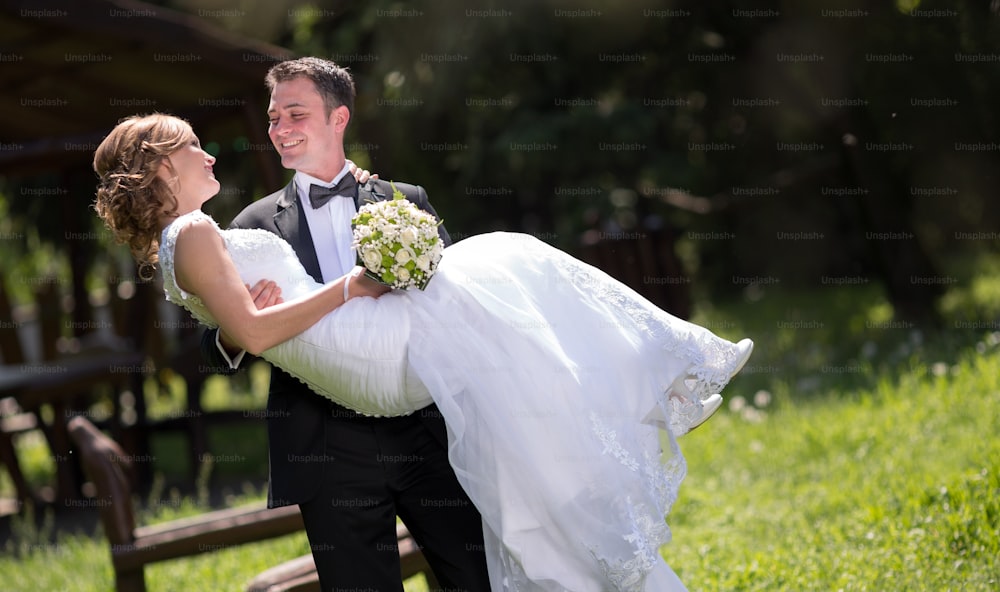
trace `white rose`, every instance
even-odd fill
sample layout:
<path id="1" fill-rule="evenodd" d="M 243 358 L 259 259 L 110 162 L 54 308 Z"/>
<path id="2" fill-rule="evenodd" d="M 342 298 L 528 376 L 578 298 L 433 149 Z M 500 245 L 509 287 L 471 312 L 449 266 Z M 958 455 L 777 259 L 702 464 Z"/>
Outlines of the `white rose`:
<path id="1" fill-rule="evenodd" d="M 411 227 L 406 227 L 400 234 L 399 238 L 401 243 L 405 246 L 409 246 L 418 239 L 417 231 Z"/>
<path id="2" fill-rule="evenodd" d="M 401 249 L 395 253 L 395 260 L 400 264 L 405 264 L 411 260 L 411 256 L 410 252 L 406 249 Z"/>
<path id="3" fill-rule="evenodd" d="M 380 253 L 376 250 L 370 250 L 364 252 L 362 257 L 366 267 L 370 270 L 376 271 L 380 270 L 382 258 Z"/>
<path id="4" fill-rule="evenodd" d="M 430 257 L 426 254 L 422 254 L 416 258 L 416 264 L 418 268 L 426 272 L 430 270 L 430 265 L 431 261 Z"/>
<path id="5" fill-rule="evenodd" d="M 407 282 L 410 278 L 410 271 L 403 267 L 400 267 L 396 274 L 398 280 L 402 282 Z"/>

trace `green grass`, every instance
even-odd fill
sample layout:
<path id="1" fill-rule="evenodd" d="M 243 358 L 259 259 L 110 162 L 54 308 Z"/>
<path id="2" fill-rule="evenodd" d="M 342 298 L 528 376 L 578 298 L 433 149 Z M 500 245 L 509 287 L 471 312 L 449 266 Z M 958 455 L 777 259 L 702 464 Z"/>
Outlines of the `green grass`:
<path id="1" fill-rule="evenodd" d="M 766 293 L 715 309 L 702 305 L 695 320 L 730 338 L 752 336 L 758 346 L 748 368 L 723 392 L 729 405 L 704 426 L 680 440 L 690 471 L 669 518 L 675 539 L 662 552 L 690 590 L 941 591 L 1000 590 L 1000 438 L 1000 333 L 956 328 L 954 321 L 996 319 L 999 280 L 984 278 L 952 291 L 941 303 L 950 326 L 933 331 L 887 325 L 892 313 L 876 286 L 830 288 L 807 294 Z M 0 559 L 4 590 L 107 590 L 112 586 L 107 544 L 98 533 L 55 530 L 50 523 L 16 519 L 15 532 Z M 150 592 L 173 590 L 234 590 L 263 569 L 308 551 L 305 536 L 299 535 L 149 567 L 146 571 Z M 248 457 L 248 467 L 215 465 L 212 473 L 227 472 L 230 480 L 260 469 L 252 446 L 264 444 L 252 432 L 223 431 L 213 436 L 213 448 Z M 143 511 L 143 524 L 207 510 L 204 495 L 185 497 L 168 488 L 154 493 L 165 500 Z M 185 471 L 181 442 L 160 440 L 157 454 L 167 476 Z M 260 490 L 247 486 L 230 491 L 227 504 L 262 498 Z M 243 394 L 216 393 L 209 396 L 219 405 Z M 46 453 L 30 450 L 28 463 L 44 464 Z M 416 577 L 407 583 L 408 592 L 426 589 Z M 181 400 L 177 393 L 167 393 L 164 410 Z M 239 403 L 263 404 L 258 393 Z M 250 380 L 250 391 L 260 389 L 260 376 Z M 789 325 L 790 321 L 808 321 L 811 328 Z"/>
<path id="2" fill-rule="evenodd" d="M 752 414 L 725 412 L 681 441 L 690 471 L 669 520 L 675 540 L 664 549 L 664 555 L 692 590 L 997 590 L 1000 585 L 1000 442 L 995 438 L 1000 400 L 1000 350 L 994 346 L 984 355 L 967 351 L 944 370 L 915 362 L 896 381 L 883 380 L 872 390 L 813 397 L 805 402 L 786 402 L 773 410 L 766 407 Z M 738 391 L 738 379 L 729 388 Z"/>
<path id="3" fill-rule="evenodd" d="M 83 592 L 114 590 L 114 583 L 107 543 L 82 533 L 61 535 L 55 541 L 31 542 L 24 540 L 17 544 L 9 545 L 0 561 L 4 591 L 50 591 Z M 158 563 L 146 567 L 145 573 L 148 592 L 230 591 L 242 589 L 253 576 L 278 563 L 308 553 L 308 542 L 304 534 L 296 534 L 269 541 L 227 549 L 194 557 Z M 405 592 L 425 592 L 427 588 L 423 576 L 415 576 L 405 582 Z"/>
<path id="4" fill-rule="evenodd" d="M 29 518 L 15 520 L 14 535 L 0 556 L 0 573 L 4 573 L 2 588 L 5 592 L 29 591 L 102 592 L 114 589 L 114 576 L 111 568 L 108 544 L 99 532 L 56 532 L 50 517 L 44 518 L 39 526 Z M 309 553 L 309 544 L 304 532 L 267 541 L 229 548 L 193 557 L 152 564 L 144 568 L 148 592 L 170 592 L 242 590 L 245 584 L 257 574 L 279 563 Z M 142 524 L 150 524 L 197 514 L 206 510 L 206 506 L 190 497 L 168 496 L 143 512 Z M 243 494 L 230 496 L 226 504 L 233 507 L 264 499 L 263 493 L 250 490 Z M 416 576 L 405 581 L 405 592 L 426 592 L 427 588 L 423 576 Z"/>

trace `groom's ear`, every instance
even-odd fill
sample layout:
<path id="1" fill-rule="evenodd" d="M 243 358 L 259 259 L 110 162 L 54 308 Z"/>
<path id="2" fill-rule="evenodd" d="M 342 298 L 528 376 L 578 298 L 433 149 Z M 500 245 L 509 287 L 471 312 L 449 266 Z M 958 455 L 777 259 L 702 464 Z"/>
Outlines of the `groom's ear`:
<path id="1" fill-rule="evenodd" d="M 330 116 L 330 121 L 338 132 L 343 133 L 349 122 L 351 115 L 350 110 L 345 106 L 341 105 L 332 110 Z"/>

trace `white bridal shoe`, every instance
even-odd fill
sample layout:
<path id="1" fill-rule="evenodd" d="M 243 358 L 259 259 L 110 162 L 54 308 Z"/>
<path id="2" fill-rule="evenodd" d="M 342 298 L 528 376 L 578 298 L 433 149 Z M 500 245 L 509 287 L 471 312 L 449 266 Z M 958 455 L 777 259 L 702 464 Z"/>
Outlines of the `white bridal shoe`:
<path id="1" fill-rule="evenodd" d="M 720 394 L 712 394 L 701 401 L 701 414 L 689 424 L 686 431 L 677 434 L 678 437 L 688 433 L 704 423 L 714 415 L 722 405 L 723 399 Z M 744 339 L 736 344 L 739 355 L 730 376 L 731 379 L 743 368 L 751 356 L 754 345 L 751 339 Z M 644 418 L 643 423 L 655 425 L 667 430 L 667 423 L 660 408 L 656 407 Z M 682 400 L 689 399 L 680 393 L 689 393 L 683 381 L 679 381 L 672 389 L 669 396 Z"/>
<path id="2" fill-rule="evenodd" d="M 749 339 L 743 339 L 736 344 L 741 356 L 734 370 L 731 375 L 731 377 L 739 373 L 748 361 L 754 348 L 754 343 Z"/>
<path id="3" fill-rule="evenodd" d="M 701 416 L 691 424 L 688 430 L 690 432 L 708 420 L 721 407 L 723 400 L 720 394 L 713 394 L 702 401 L 703 404 Z M 753 342 L 749 339 L 744 339 L 736 344 L 739 352 L 740 356 L 731 377 L 739 373 L 750 358 L 753 350 Z"/>
<path id="4" fill-rule="evenodd" d="M 708 420 L 721 407 L 723 400 L 722 396 L 719 394 L 713 394 L 702 401 L 702 412 L 698 419 L 691 423 L 687 433 L 688 433 Z"/>

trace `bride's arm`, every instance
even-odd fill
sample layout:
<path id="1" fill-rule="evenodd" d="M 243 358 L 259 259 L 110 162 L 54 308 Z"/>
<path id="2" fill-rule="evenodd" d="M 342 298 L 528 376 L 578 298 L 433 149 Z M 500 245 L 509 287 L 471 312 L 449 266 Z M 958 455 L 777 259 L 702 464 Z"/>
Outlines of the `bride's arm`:
<path id="1" fill-rule="evenodd" d="M 255 355 L 297 335 L 316 323 L 323 315 L 344 303 L 344 284 L 348 276 L 340 278 L 305 296 L 258 310 L 226 250 L 222 238 L 208 220 L 192 222 L 179 231 L 174 253 L 175 275 L 180 288 L 199 297 L 218 324 L 240 347 Z M 380 295 L 388 290 L 358 273 L 357 267 L 349 284 L 349 297 Z"/>
<path id="2" fill-rule="evenodd" d="M 233 371 L 238 367 L 243 349 L 230 338 L 225 331 L 218 330 L 207 332 L 212 334 L 211 340 L 215 350 L 224 355 L 225 362 Z M 280 288 L 272 281 L 262 279 L 252 287 L 246 285 L 257 309 L 262 309 L 281 302 Z M 370 173 L 367 169 L 361 169 L 352 160 L 346 160 L 350 168 L 348 174 L 352 174 L 359 184 L 363 185 L 369 181 L 379 179 L 379 175 Z M 207 355 L 208 358 L 214 359 L 214 355 Z"/>

